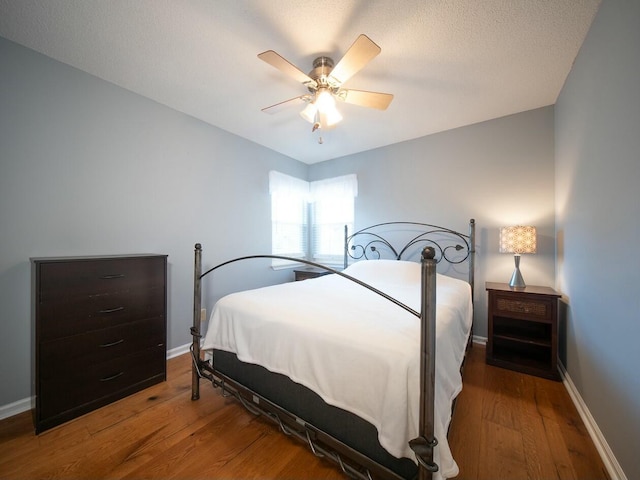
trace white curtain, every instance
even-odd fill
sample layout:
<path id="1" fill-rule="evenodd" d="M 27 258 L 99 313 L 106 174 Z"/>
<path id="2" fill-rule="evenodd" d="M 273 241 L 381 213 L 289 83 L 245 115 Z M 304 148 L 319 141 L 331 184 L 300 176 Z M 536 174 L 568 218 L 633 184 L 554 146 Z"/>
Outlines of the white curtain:
<path id="1" fill-rule="evenodd" d="M 273 195 L 300 198 L 308 202 L 309 196 L 309 182 L 275 171 L 269 171 L 269 190 L 271 195 Z"/>
<path id="2" fill-rule="evenodd" d="M 311 201 L 315 201 L 317 199 L 338 198 L 353 198 L 357 197 L 358 191 L 357 174 L 351 174 L 343 176 L 316 181 L 310 183 L 310 195 Z"/>
<path id="3" fill-rule="evenodd" d="M 306 181 L 271 170 L 269 174 L 269 188 L 271 196 L 272 228 L 272 254 L 298 258 L 307 258 L 308 232 L 308 209 L 309 185 Z M 273 266 L 287 265 L 286 261 L 274 259 L 272 262 Z"/>
<path id="4" fill-rule="evenodd" d="M 326 264 L 342 265 L 344 257 L 344 230 L 345 224 L 350 232 L 353 228 L 355 213 L 355 198 L 358 192 L 357 178 L 355 174 L 354 174 L 317 181 L 310 184 L 313 217 L 313 222 L 311 226 L 311 254 L 314 261 Z"/>

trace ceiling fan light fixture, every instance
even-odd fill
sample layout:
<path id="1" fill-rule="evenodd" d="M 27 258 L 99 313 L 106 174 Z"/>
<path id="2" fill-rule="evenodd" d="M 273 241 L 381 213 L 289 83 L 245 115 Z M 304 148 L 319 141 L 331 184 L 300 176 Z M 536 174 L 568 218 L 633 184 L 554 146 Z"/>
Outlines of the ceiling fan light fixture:
<path id="1" fill-rule="evenodd" d="M 335 125 L 340 122 L 343 118 L 339 111 L 333 106 L 332 108 L 328 108 L 324 110 L 319 110 L 320 123 L 322 127 L 330 127 Z"/>
<path id="2" fill-rule="evenodd" d="M 340 122 L 343 118 L 336 106 L 336 100 L 330 91 L 325 88 L 320 88 L 316 93 L 313 101 L 307 104 L 305 108 L 300 113 L 301 117 L 310 123 L 319 125 L 319 128 L 324 128 L 331 127 Z"/>
<path id="3" fill-rule="evenodd" d="M 331 93 L 327 88 L 320 88 L 316 94 L 315 103 L 319 111 L 327 111 L 331 109 L 335 109 L 336 104 L 335 99 Z"/>
<path id="4" fill-rule="evenodd" d="M 300 112 L 301 117 L 307 121 L 312 124 L 316 122 L 317 107 L 316 106 L 313 102 L 309 102 L 305 108 Z"/>
<path id="5" fill-rule="evenodd" d="M 336 101 L 332 93 L 326 88 L 320 88 L 316 94 L 315 104 L 317 108 L 317 111 L 321 127 L 330 127 L 340 122 L 343 118 L 342 116 L 336 107 Z"/>

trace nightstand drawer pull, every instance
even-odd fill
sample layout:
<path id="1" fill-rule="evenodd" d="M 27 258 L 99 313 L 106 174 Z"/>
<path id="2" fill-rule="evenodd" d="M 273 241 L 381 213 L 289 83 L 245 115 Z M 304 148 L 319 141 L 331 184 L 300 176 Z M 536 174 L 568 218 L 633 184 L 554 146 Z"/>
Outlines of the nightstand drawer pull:
<path id="1" fill-rule="evenodd" d="M 537 316 L 544 317 L 547 313 L 546 308 L 546 304 L 535 302 L 515 301 L 502 298 L 497 298 L 497 309 L 503 311 L 532 314 Z"/>
<path id="2" fill-rule="evenodd" d="M 100 381 L 101 382 L 105 382 L 113 380 L 123 375 L 125 373 L 121 371 L 121 372 L 118 373 L 110 376 L 101 378 Z"/>
<path id="3" fill-rule="evenodd" d="M 123 278 L 126 276 L 123 274 L 113 274 L 109 275 L 104 275 L 99 278 L 101 279 L 116 279 Z"/>

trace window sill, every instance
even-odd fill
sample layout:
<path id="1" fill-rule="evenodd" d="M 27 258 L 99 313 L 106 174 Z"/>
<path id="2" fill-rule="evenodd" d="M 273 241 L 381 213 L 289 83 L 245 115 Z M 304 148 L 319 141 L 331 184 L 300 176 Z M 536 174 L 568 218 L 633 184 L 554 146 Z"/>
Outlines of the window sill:
<path id="1" fill-rule="evenodd" d="M 275 271 L 286 270 L 292 270 L 301 266 L 305 266 L 305 264 L 300 262 L 288 262 L 286 263 L 279 263 L 274 265 L 273 263 L 270 267 L 270 268 Z"/>

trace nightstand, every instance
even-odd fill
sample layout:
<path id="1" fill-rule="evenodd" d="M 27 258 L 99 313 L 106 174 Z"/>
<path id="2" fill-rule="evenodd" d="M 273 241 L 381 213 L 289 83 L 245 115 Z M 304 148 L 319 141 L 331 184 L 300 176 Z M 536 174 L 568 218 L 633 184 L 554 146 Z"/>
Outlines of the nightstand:
<path id="1" fill-rule="evenodd" d="M 552 287 L 528 286 L 523 289 L 512 289 L 508 284 L 487 282 L 486 287 L 488 294 L 488 339 L 486 351 L 486 363 L 554 380 L 560 380 L 557 365 L 558 343 L 558 300 L 561 296 Z"/>
<path id="2" fill-rule="evenodd" d="M 294 269 L 294 277 L 295 281 L 305 280 L 320 277 L 332 273 L 331 271 L 325 270 L 318 268 L 314 268 L 308 267 L 310 268 Z"/>

